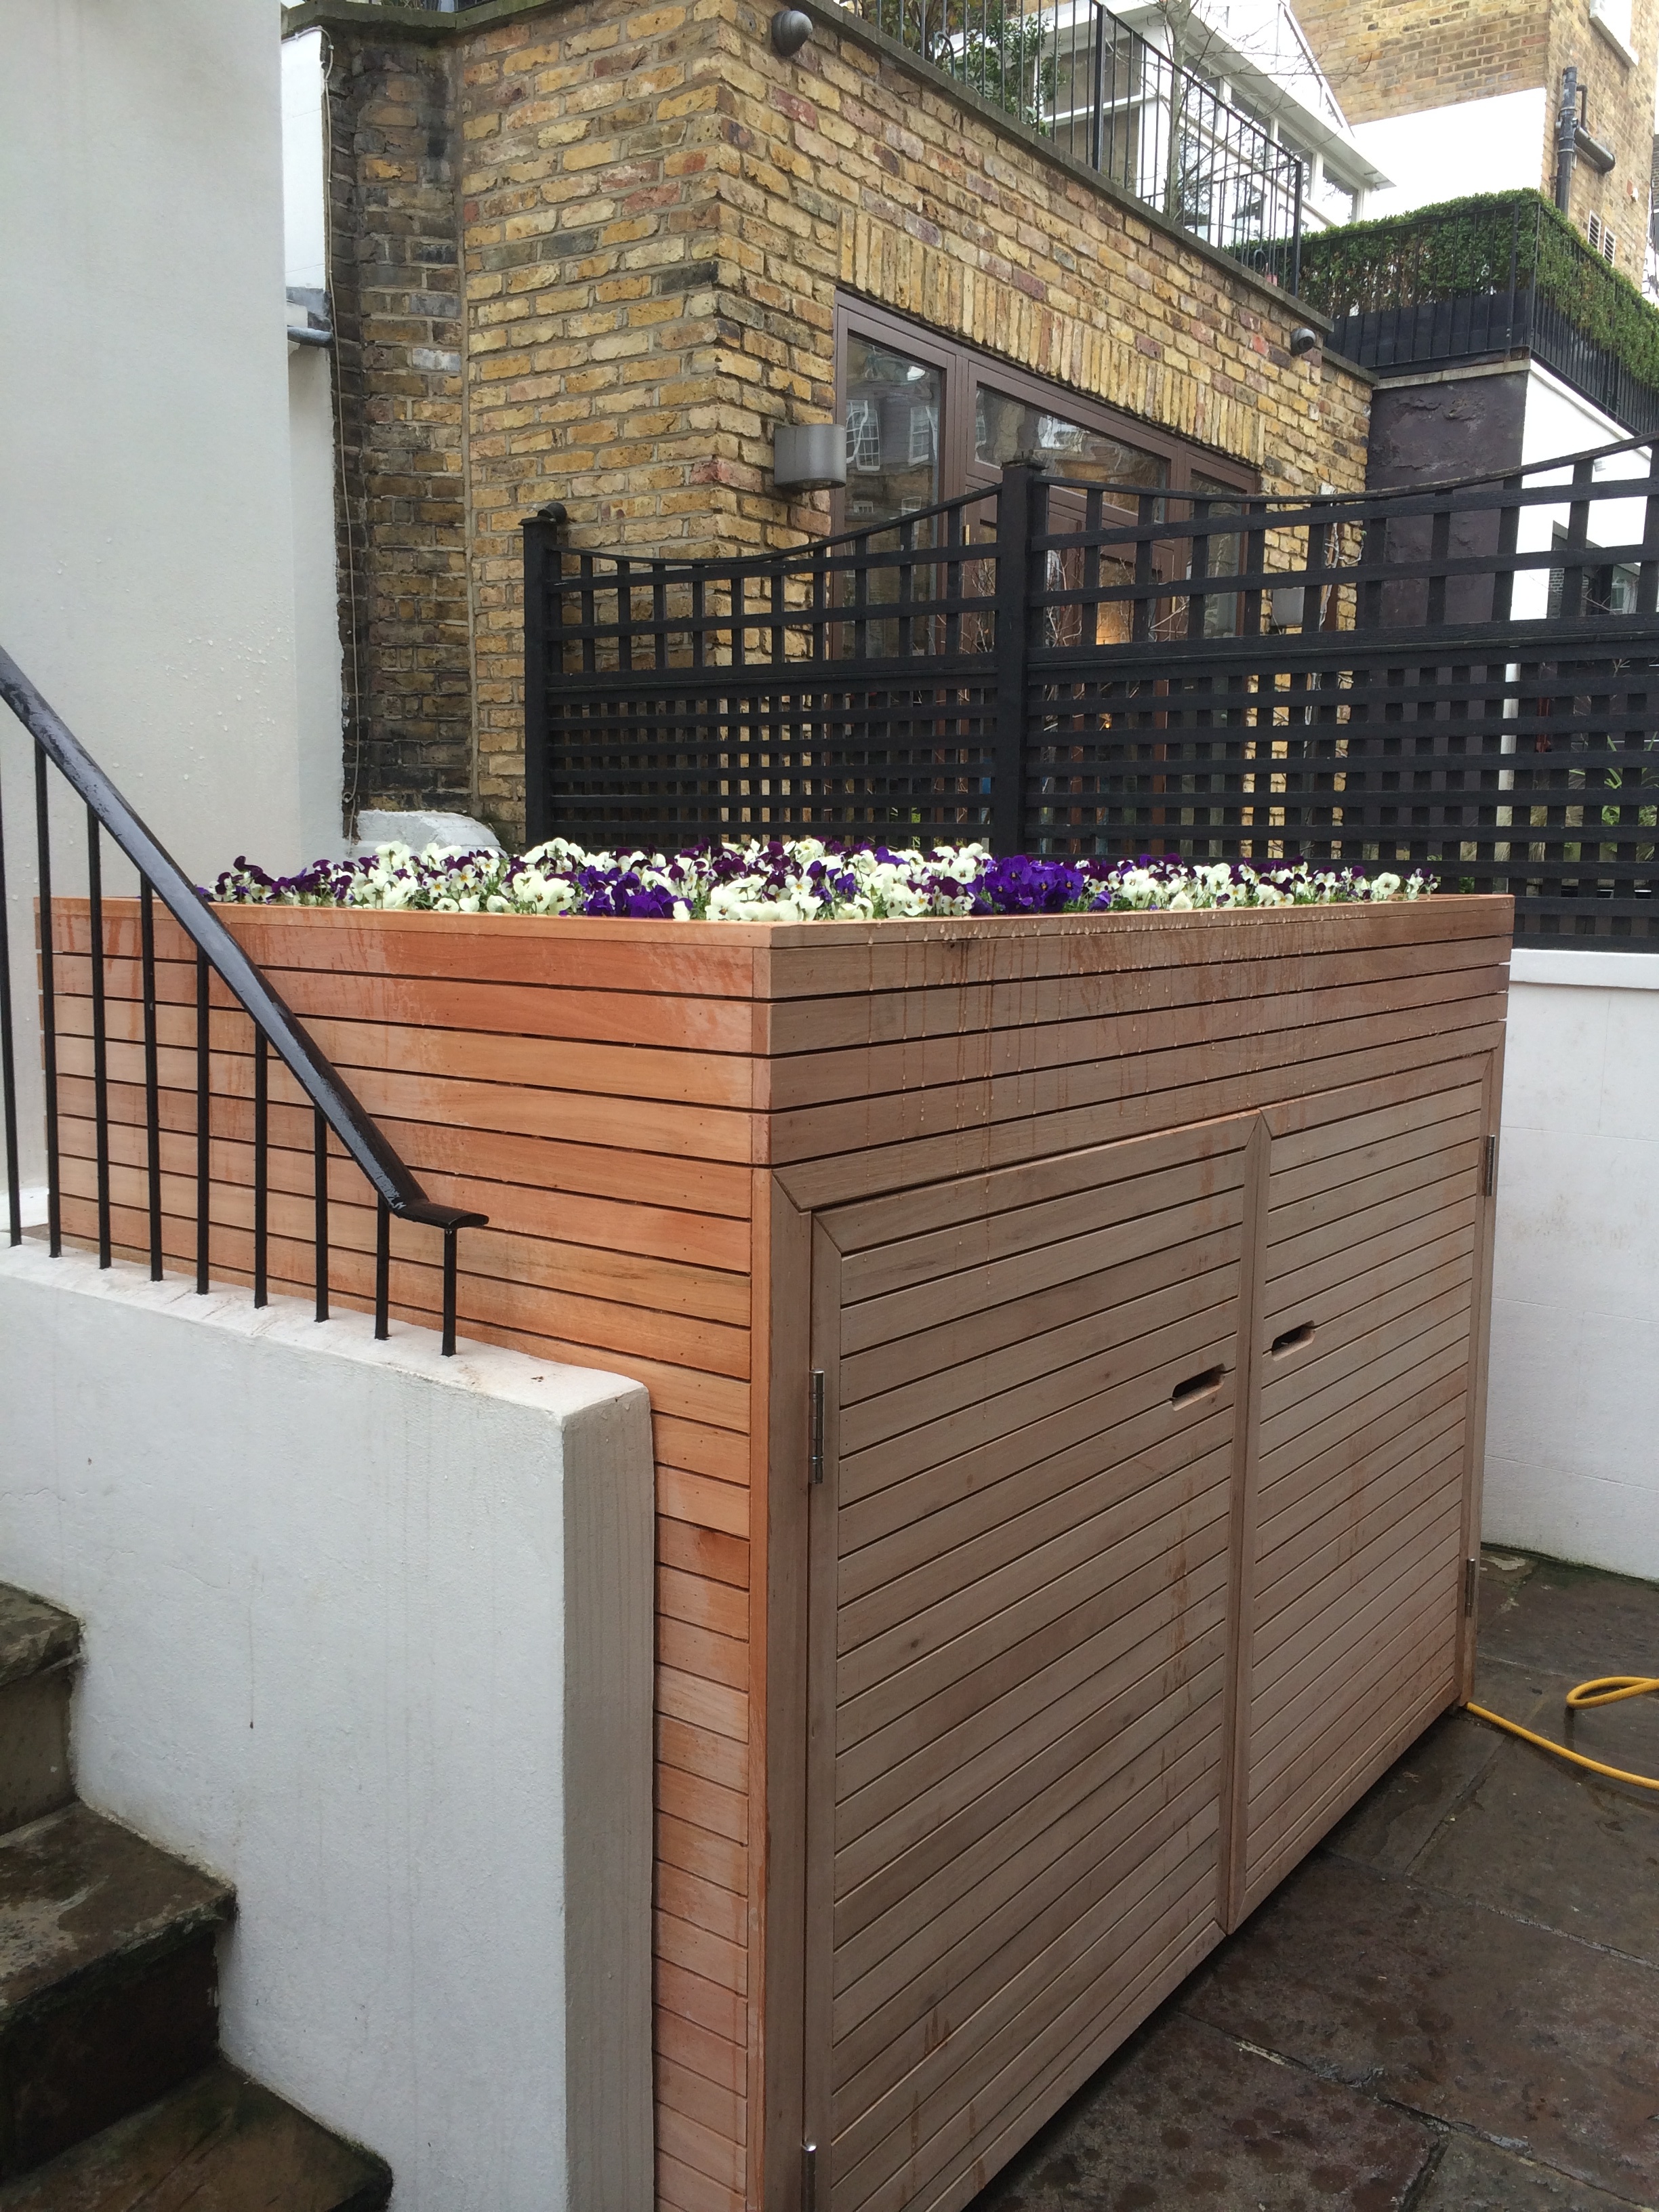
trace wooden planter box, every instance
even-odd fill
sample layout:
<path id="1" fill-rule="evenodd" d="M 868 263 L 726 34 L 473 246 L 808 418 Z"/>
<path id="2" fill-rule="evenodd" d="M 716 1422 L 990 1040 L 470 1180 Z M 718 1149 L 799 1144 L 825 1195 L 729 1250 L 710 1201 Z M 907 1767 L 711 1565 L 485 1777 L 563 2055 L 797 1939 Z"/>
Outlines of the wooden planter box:
<path id="1" fill-rule="evenodd" d="M 1396 907 L 859 926 L 734 927 L 228 908 L 228 918 L 434 1194 L 488 1211 L 492 1226 L 462 1239 L 464 1332 L 644 1380 L 655 1407 L 659 1543 L 657 1990 L 659 2202 L 691 2212 L 797 2208 L 813 2142 L 817 2212 L 960 2207 L 1470 1680 L 1464 1564 L 1476 1550 L 1490 1217 L 1510 902 L 1466 896 Z M 249 1267 L 248 1025 L 228 1007 L 214 1017 L 214 1273 Z M 194 976 L 167 938 L 162 1062 L 172 1249 L 193 1250 Z M 310 1289 L 311 1119 L 276 1085 L 273 1272 Z M 91 1225 L 85 1000 L 65 1003 L 63 1094 L 71 1231 Z M 111 909 L 115 1111 L 138 1121 L 133 913 Z M 335 1295 L 368 1302 L 374 1220 L 344 1160 L 334 1176 Z M 419 1318 L 435 1310 L 435 1239 L 398 1231 L 394 1309 Z M 141 1246 L 142 1145 L 137 1127 L 116 1131 L 118 1233 Z M 63 987 L 88 989 L 85 913 L 62 907 Z"/>

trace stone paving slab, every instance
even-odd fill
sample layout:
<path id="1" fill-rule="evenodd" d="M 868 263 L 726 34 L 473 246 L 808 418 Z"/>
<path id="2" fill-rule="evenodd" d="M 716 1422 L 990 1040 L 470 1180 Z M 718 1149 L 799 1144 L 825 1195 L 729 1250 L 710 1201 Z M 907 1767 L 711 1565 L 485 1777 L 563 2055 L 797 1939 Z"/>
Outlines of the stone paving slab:
<path id="1" fill-rule="evenodd" d="M 1498 1757 L 1503 1741 L 1500 1734 L 1463 1712 L 1443 1715 L 1335 1829 L 1327 1841 L 1330 1849 L 1383 1873 L 1406 1874 L 1430 1845 L 1444 1821 L 1470 1798 Z M 1531 1726 L 1530 1714 L 1545 1701 L 1536 1693 L 1516 1717 Z"/>
<path id="2" fill-rule="evenodd" d="M 1630 2199 L 1614 2197 L 1475 2138 L 1453 2135 L 1446 2138 L 1443 2153 L 1424 2191 L 1412 2200 L 1411 2212 L 1627 2212 Z"/>
<path id="3" fill-rule="evenodd" d="M 1550 1561 L 1528 1561 L 1520 1572 L 1483 1574 L 1478 1645 L 1483 1656 L 1579 1680 L 1611 1674 L 1659 1673 L 1659 1590 L 1655 1585 L 1590 1569 Z"/>
<path id="4" fill-rule="evenodd" d="M 1176 2016 L 1156 2021 L 978 2202 L 977 2212 L 1153 2212 L 1152 2208 L 1211 2212 L 1391 2212 L 1405 2205 L 1437 2145 L 1423 2124 L 1352 2091 L 1266 2057 L 1192 2020 Z"/>
<path id="5" fill-rule="evenodd" d="M 1139 2207 L 1266 2212 L 1401 2206 L 1402 2212 L 1646 2212 L 1659 2205 L 1659 1796 L 1585 1776 L 1460 1712 L 1437 1721 L 1330 1836 L 971 2209 L 971 2212 L 1139 2212 Z M 1659 1698 L 1565 1719 L 1561 1699 L 1572 1682 L 1610 1674 L 1659 1673 L 1659 1586 L 1513 1553 L 1483 1562 L 1477 1701 L 1609 1763 L 1659 1774 Z"/>
<path id="6" fill-rule="evenodd" d="M 1267 2047 L 1324 2075 L 1493 2139 L 1581 2179 L 1647 2203 L 1659 2194 L 1659 2084 L 1654 2061 L 1659 1972 L 1642 1963 L 1397 1877 L 1322 1854 L 1267 1902 L 1234 1942 L 1186 1986 L 1180 2008 L 1224 2033 Z"/>
<path id="7" fill-rule="evenodd" d="M 1413 1863 L 1413 1880 L 1659 1966 L 1659 1803 L 1633 1788 L 1579 1773 L 1523 1742 L 1499 1739 L 1499 1748 L 1477 1785 Z M 1571 1741 L 1589 1755 L 1659 1775 L 1659 1698 L 1584 1715 L 1571 1732 Z M 1559 1698 L 1551 1698 L 1546 1715 L 1528 1724 L 1564 1741 Z"/>

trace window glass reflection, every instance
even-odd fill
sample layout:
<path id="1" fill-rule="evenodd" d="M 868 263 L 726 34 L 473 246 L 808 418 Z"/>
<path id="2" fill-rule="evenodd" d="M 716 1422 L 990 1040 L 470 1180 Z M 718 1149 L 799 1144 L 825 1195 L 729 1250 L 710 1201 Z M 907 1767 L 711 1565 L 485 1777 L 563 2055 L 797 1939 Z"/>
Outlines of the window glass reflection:
<path id="1" fill-rule="evenodd" d="M 1237 592 L 1207 598 L 1204 605 L 1203 632 L 1207 636 L 1236 635 L 1239 627 L 1239 599 Z M 1242 512 L 1242 499 L 1237 487 L 1210 478 L 1194 471 L 1189 480 L 1194 498 L 1211 501 L 1211 515 Z M 1206 573 L 1218 577 L 1238 574 L 1242 565 L 1240 537 L 1234 535 L 1217 536 L 1210 537 Z"/>
<path id="2" fill-rule="evenodd" d="M 1111 483 L 1158 489 L 1168 483 L 1168 464 L 1164 457 L 981 385 L 975 400 L 975 458 L 982 465 L 1000 469 L 1026 452 L 1039 453 L 1055 461 L 1066 474 L 1085 475 Z"/>
<path id="3" fill-rule="evenodd" d="M 851 333 L 847 348 L 846 419 L 848 473 L 845 508 L 847 526 L 855 530 L 888 522 L 931 506 L 940 499 L 940 443 L 943 397 L 942 373 L 870 339 Z"/>

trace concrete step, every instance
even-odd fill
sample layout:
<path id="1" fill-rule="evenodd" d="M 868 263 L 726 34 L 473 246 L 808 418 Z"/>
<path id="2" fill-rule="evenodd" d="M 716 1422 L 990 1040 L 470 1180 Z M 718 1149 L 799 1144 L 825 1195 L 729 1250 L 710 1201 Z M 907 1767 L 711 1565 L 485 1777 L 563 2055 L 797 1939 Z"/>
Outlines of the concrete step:
<path id="1" fill-rule="evenodd" d="M 40 1818 L 69 1803 L 74 1793 L 69 1753 L 70 1698 L 81 1646 L 80 1626 L 73 1616 L 27 1592 L 0 1583 L 0 1833 Z"/>
<path id="2" fill-rule="evenodd" d="M 9 2180 L 168 2093 L 211 2063 L 217 2045 L 216 1936 L 234 1911 L 230 1887 L 76 1803 L 0 1838 L 0 2180 Z"/>
<path id="3" fill-rule="evenodd" d="M 164 2100 L 118 2122 L 22 2179 L 0 2187 L 0 2212 L 378 2212 L 388 2202 L 392 2176 L 381 2160 L 332 2135 L 221 2061 Z"/>

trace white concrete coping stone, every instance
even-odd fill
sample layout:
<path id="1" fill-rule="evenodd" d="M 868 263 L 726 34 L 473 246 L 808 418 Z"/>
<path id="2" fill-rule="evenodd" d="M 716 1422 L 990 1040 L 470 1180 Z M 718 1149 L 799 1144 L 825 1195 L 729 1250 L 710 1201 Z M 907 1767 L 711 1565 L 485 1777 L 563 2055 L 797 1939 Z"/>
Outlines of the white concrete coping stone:
<path id="1" fill-rule="evenodd" d="M 342 1307 L 319 1325 L 307 1302 L 289 1297 L 276 1297 L 264 1309 L 254 1307 L 249 1289 L 233 1285 L 198 1294 L 192 1281 L 174 1274 L 155 1283 L 137 1264 L 118 1260 L 101 1269 L 94 1255 L 73 1248 L 52 1260 L 43 1238 L 27 1237 L 18 1248 L 0 1247 L 0 1271 L 18 1278 L 185 1318 L 252 1340 L 268 1340 L 408 1375 L 452 1390 L 483 1394 L 562 1418 L 623 1399 L 649 1399 L 642 1385 L 620 1375 L 537 1360 L 526 1353 L 461 1339 L 453 1357 L 442 1356 L 438 1333 L 392 1321 L 387 1340 L 376 1340 L 371 1315 Z M 24 1194 L 39 1200 L 44 1220 L 45 1188 Z"/>
<path id="2" fill-rule="evenodd" d="M 495 833 L 483 823 L 463 813 L 430 811 L 364 810 L 357 817 L 357 840 L 348 847 L 348 857 L 371 856 L 380 845 L 396 842 L 420 852 L 433 844 L 466 850 L 502 850 Z"/>
<path id="3" fill-rule="evenodd" d="M 1590 950 L 1516 948 L 1510 957 L 1510 983 L 1586 988 L 1659 991 L 1659 952 L 1611 952 Z"/>

